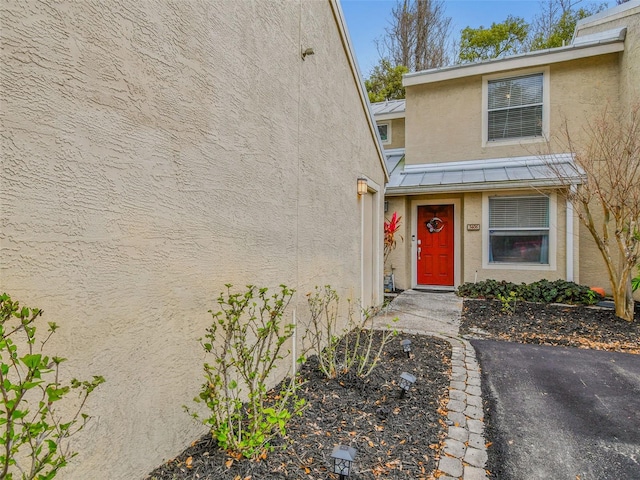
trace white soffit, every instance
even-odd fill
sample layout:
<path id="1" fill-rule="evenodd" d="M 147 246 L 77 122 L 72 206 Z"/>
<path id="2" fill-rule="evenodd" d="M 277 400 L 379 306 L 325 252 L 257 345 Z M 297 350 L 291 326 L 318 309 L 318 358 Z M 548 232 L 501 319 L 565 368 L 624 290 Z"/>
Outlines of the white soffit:
<path id="1" fill-rule="evenodd" d="M 584 173 L 575 166 L 572 154 L 549 155 L 507 158 L 413 165 L 395 166 L 386 189 L 386 195 L 399 195 L 417 193 L 427 193 L 481 191 L 510 188 L 539 187 L 559 187 L 569 183 L 578 185 Z M 558 173 L 563 176 L 564 180 L 558 179 Z"/>
<path id="2" fill-rule="evenodd" d="M 626 27 L 621 27 L 594 34 L 576 38 L 574 44 L 568 46 L 530 52 L 498 59 L 493 59 L 475 63 L 445 67 L 407 74 L 403 75 L 403 86 L 419 85 L 477 75 L 484 75 L 505 71 L 539 66 L 624 51 L 624 41 L 626 34 Z"/>

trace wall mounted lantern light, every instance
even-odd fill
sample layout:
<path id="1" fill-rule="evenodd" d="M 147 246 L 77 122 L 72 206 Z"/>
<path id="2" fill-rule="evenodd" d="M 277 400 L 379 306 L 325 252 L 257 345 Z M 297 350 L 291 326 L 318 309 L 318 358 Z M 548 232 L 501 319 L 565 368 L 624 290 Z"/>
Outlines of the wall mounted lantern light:
<path id="1" fill-rule="evenodd" d="M 367 193 L 368 189 L 368 182 L 366 178 L 361 177 L 357 179 L 357 191 L 358 195 L 363 195 Z"/>
<path id="2" fill-rule="evenodd" d="M 402 372 L 400 376 L 400 384 L 401 390 L 400 397 L 403 398 L 410 388 L 412 384 L 414 384 L 416 380 L 415 376 L 406 372 Z"/>
<path id="3" fill-rule="evenodd" d="M 410 358 L 411 346 L 411 342 L 409 339 L 405 339 L 400 342 L 404 353 L 405 351 L 407 358 Z"/>
<path id="4" fill-rule="evenodd" d="M 344 480 L 351 475 L 353 463 L 357 454 L 357 450 L 349 446 L 339 445 L 334 448 L 331 455 L 332 463 L 332 472 L 340 475 L 340 480 Z"/>
<path id="5" fill-rule="evenodd" d="M 314 52 L 313 48 L 306 48 L 301 51 L 301 55 L 303 60 L 305 60 L 306 57 L 312 55 L 314 55 L 315 52 Z"/>

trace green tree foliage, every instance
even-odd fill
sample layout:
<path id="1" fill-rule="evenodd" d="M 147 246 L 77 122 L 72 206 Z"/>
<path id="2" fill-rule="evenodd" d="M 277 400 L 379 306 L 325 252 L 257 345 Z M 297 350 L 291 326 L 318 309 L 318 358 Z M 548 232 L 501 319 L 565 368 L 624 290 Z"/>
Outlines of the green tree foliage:
<path id="1" fill-rule="evenodd" d="M 573 35 L 577 21 L 590 15 L 584 8 L 576 11 L 567 11 L 563 13 L 558 22 L 551 26 L 551 30 L 548 36 L 540 32 L 533 37 L 531 45 L 531 50 L 539 50 L 560 47 L 569 44 Z"/>
<path id="2" fill-rule="evenodd" d="M 42 314 L 41 309 L 22 306 L 5 293 L 0 296 L 0 480 L 52 480 L 77 452 L 70 451 L 69 438 L 83 428 L 89 418 L 82 410 L 89 395 L 106 380 L 101 376 L 95 376 L 89 381 L 72 380 L 64 384 L 60 378 L 60 364 L 66 360 L 60 357 L 43 355 L 42 349 L 59 327 L 55 322 L 49 322 L 46 333 L 37 337 L 36 330 L 40 328 L 37 321 Z M 71 405 L 70 415 L 63 419 L 58 408 L 59 403 Z M 65 397 L 75 390 L 80 395 L 73 408 L 74 401 L 69 402 Z"/>
<path id="3" fill-rule="evenodd" d="M 541 11 L 534 19 L 531 26 L 529 51 L 560 47 L 570 43 L 574 33 L 575 27 L 578 21 L 589 16 L 599 12 L 606 8 L 607 4 L 585 6 L 580 8 L 575 8 L 582 0 L 575 1 L 567 0 L 549 0 L 541 4 Z"/>
<path id="4" fill-rule="evenodd" d="M 389 100 L 401 99 L 405 98 L 405 90 L 402 84 L 402 75 L 408 72 L 408 68 L 402 65 L 392 66 L 391 62 L 387 59 L 383 58 L 380 62 L 372 71 L 369 78 L 365 82 L 365 86 L 367 90 L 370 102 L 374 103 Z"/>
<path id="5" fill-rule="evenodd" d="M 528 35 L 530 27 L 523 18 L 510 16 L 503 22 L 499 23 L 493 23 L 488 29 L 482 26 L 478 28 L 465 27 L 461 33 L 459 60 L 464 63 L 497 58 L 507 55 L 519 53 L 524 49 L 524 43 Z"/>

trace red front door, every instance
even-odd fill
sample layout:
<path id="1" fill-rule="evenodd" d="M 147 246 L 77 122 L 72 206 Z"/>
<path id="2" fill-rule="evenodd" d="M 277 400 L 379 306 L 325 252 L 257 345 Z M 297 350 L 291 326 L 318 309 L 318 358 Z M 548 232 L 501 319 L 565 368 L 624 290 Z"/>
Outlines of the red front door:
<path id="1" fill-rule="evenodd" d="M 425 285 L 454 286 L 454 232 L 453 205 L 426 205 L 418 207 L 417 222 L 417 284 Z"/>

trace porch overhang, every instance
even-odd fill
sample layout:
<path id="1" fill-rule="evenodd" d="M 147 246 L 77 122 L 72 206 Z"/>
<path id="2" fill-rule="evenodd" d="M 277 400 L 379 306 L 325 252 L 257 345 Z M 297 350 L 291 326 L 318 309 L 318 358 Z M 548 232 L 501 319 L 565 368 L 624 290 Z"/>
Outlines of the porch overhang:
<path id="1" fill-rule="evenodd" d="M 506 158 L 412 165 L 402 167 L 402 163 L 393 171 L 385 192 L 385 196 L 394 196 L 445 193 L 456 193 L 528 188 L 542 189 L 567 187 L 580 184 L 585 174 L 575 165 L 572 154 L 549 155 Z"/>

